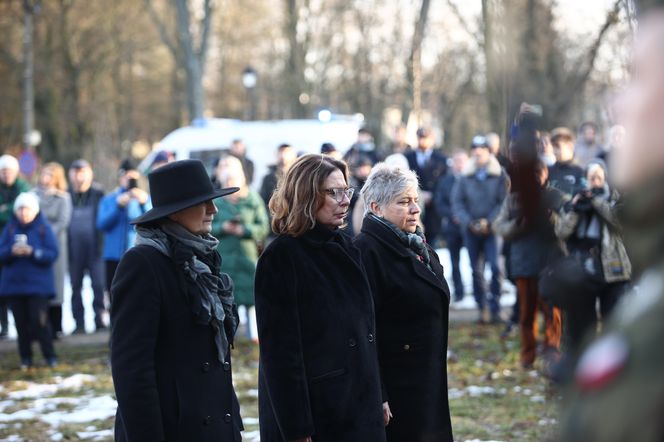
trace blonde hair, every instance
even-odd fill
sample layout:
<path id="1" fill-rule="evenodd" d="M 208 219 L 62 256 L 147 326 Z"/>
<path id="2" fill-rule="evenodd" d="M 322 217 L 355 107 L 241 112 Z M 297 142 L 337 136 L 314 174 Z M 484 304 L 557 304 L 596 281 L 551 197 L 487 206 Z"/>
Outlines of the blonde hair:
<path id="1" fill-rule="evenodd" d="M 218 169 L 218 174 L 217 178 L 221 180 L 220 184 L 223 188 L 231 185 L 243 188 L 247 185 L 242 162 L 236 157 L 232 155 L 221 155 L 219 160 Z M 232 183 L 228 182 L 232 180 Z"/>
<path id="2" fill-rule="evenodd" d="M 272 215 L 272 230 L 278 234 L 286 234 L 298 237 L 314 227 L 316 222 L 316 214 L 323 205 L 325 200 L 323 185 L 328 176 L 336 170 L 341 171 L 347 183 L 348 172 L 346 163 L 324 155 L 309 154 L 301 157 L 290 167 L 285 175 L 279 182 L 269 202 L 269 208 Z"/>
<path id="3" fill-rule="evenodd" d="M 65 193 L 68 189 L 68 185 L 65 173 L 64 167 L 60 163 L 54 162 L 50 162 L 42 165 L 42 171 L 47 169 L 51 169 L 53 180 L 54 187 L 58 190 Z"/>

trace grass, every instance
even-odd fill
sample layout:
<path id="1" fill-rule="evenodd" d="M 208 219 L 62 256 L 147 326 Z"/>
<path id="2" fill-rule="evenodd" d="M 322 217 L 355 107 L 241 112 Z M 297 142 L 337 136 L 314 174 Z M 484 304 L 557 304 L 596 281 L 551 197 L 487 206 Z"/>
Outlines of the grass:
<path id="1" fill-rule="evenodd" d="M 482 326 L 466 323 L 453 323 L 450 328 L 450 349 L 454 354 L 448 365 L 448 373 L 452 421 L 456 440 L 541 442 L 556 440 L 558 391 L 536 370 L 541 367 L 537 361 L 534 370 L 526 371 L 520 368 L 518 357 L 518 342 L 516 336 L 505 340 L 499 339 L 500 328 L 496 326 Z M 80 388 L 60 390 L 54 395 L 63 398 L 114 395 L 108 363 L 108 343 L 82 345 L 77 347 L 58 344 L 57 350 L 62 363 L 55 369 L 37 368 L 27 372 L 18 371 L 19 361 L 15 352 L 2 353 L 0 359 L 0 403 L 8 399 L 9 392 L 26 388 L 26 381 L 43 384 L 56 383 L 58 379 L 81 373 L 95 376 L 94 382 L 84 382 Z M 62 423 L 55 429 L 43 421 L 34 419 L 0 422 L 0 440 L 15 438 L 37 442 L 51 440 L 53 433 L 68 441 L 86 440 L 87 432 L 113 429 L 113 417 L 82 423 Z M 247 433 L 258 430 L 257 373 L 258 350 L 255 344 L 239 339 L 234 350 L 234 378 Z M 34 398 L 18 399 L 1 413 L 9 414 L 29 407 L 35 402 Z M 53 411 L 70 412 L 75 406 L 66 402 L 53 405 Z M 112 441 L 111 436 L 94 439 Z"/>

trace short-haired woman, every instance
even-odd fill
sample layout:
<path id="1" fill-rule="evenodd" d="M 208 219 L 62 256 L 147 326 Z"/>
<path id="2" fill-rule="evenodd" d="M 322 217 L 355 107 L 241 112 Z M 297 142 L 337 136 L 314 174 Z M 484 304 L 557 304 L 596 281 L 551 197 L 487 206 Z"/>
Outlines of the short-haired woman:
<path id="1" fill-rule="evenodd" d="M 234 305 L 230 277 L 220 272 L 221 258 L 216 249 L 218 241 L 210 234 L 212 221 L 217 211 L 213 199 L 235 192 L 237 188 L 214 189 L 203 164 L 197 160 L 183 160 L 166 164 L 150 173 L 149 178 L 153 208 L 132 222 L 137 225 L 137 243 L 123 255 L 112 282 L 113 303 L 111 313 L 111 357 L 112 373 L 118 405 L 115 426 L 115 440 L 204 441 L 241 441 L 242 424 L 239 414 L 239 405 L 232 383 L 230 348 L 237 325 L 237 310 Z"/>
<path id="2" fill-rule="evenodd" d="M 259 400 L 261 441 L 385 441 L 384 419 L 377 357 L 373 305 L 370 289 L 360 258 L 360 253 L 340 229 L 345 223 L 352 193 L 347 181 L 346 164 L 323 155 L 305 155 L 292 164 L 268 204 L 273 215 L 272 228 L 279 235 L 265 250 L 258 262 L 255 286 L 256 310 L 260 345 Z"/>
<path id="3" fill-rule="evenodd" d="M 426 242 L 419 225 L 420 217 L 418 178 L 413 171 L 379 162 L 372 171 L 361 191 L 366 213 L 360 234 L 353 241 L 362 252 L 362 258 L 374 298 L 375 306 L 378 351 L 385 399 L 392 417 L 386 429 L 388 441 L 437 442 L 453 442 L 453 437 L 448 402 L 446 357 L 447 351 L 450 292 L 438 256 Z"/>

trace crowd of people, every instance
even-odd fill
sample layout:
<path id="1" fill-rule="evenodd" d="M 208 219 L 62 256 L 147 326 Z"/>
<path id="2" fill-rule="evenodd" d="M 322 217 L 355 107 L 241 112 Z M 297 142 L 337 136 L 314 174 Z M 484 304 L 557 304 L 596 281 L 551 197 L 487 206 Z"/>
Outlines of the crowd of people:
<path id="1" fill-rule="evenodd" d="M 304 358 L 335 342 L 338 331 L 320 329 L 338 310 L 349 324 L 351 348 L 363 349 L 361 336 L 382 336 L 358 362 L 366 372 L 369 359 L 375 355 L 381 382 L 372 394 L 384 404 L 381 421 L 389 422 L 394 409 L 399 417 L 388 428 L 388 439 L 401 440 L 416 420 L 422 432 L 451 440 L 451 426 L 437 418 L 450 413 L 446 402 L 444 368 L 449 304 L 463 299 L 466 291 L 460 268 L 461 249 L 466 248 L 472 268 L 472 291 L 478 310 L 478 323 L 506 324 L 506 331 L 519 324 L 522 367 L 531 368 L 538 352 L 546 359 L 549 376 L 564 378 L 579 356 L 583 336 L 609 314 L 629 284 L 631 266 L 622 242 L 615 211 L 621 196 L 610 187 L 605 160 L 609 152 L 597 144 L 595 124 L 581 124 L 578 143 L 572 130 L 561 128 L 535 134 L 537 158 L 531 171 L 539 194 L 536 218 L 525 216 L 523 204 L 529 204 L 518 185 L 519 157 L 502 153 L 496 133 L 473 136 L 468 149 L 454 149 L 449 158 L 435 146 L 434 132 L 425 126 L 418 129 L 416 146 L 403 145 L 401 136 L 390 145 L 395 150 L 379 151 L 367 129 L 360 129 L 357 142 L 343 156 L 329 142 L 321 146 L 321 154 L 298 157 L 294 147 L 283 143 L 276 148 L 276 162 L 262 180 L 259 192 L 252 190 L 253 166 L 240 139 L 216 160 L 209 184 L 218 192 L 231 188 L 238 190 L 216 200 L 209 229 L 225 271 L 232 277 L 232 290 L 245 337 L 261 344 L 261 372 L 312 381 L 311 375 L 291 373 L 293 366 L 280 367 L 281 350 L 301 338 L 305 328 L 317 329 L 312 342 L 297 342 Z M 141 188 L 140 174 L 130 159 L 120 162 L 117 188 L 106 194 L 95 181 L 91 163 L 81 158 L 70 164 L 68 179 L 60 163 L 45 163 L 33 191 L 19 175 L 16 158 L 5 154 L 0 160 L 5 225 L 1 242 L 0 300 L 9 300 L 15 319 L 22 368 L 33 366 L 31 340 L 39 340 L 47 366 L 58 364 L 52 341 L 62 334 L 62 306 L 66 271 L 70 275 L 72 315 L 76 325 L 73 333 L 85 333 L 85 311 L 81 295 L 83 276 L 90 276 L 95 330 L 108 328 L 107 312 L 120 288 L 116 270 L 143 230 L 132 225 L 153 211 L 158 187 L 150 186 L 151 194 Z M 260 391 L 272 402 L 263 404 L 264 422 L 275 421 L 274 431 L 285 431 L 280 420 L 294 414 L 311 415 L 315 410 L 297 408 L 293 403 L 292 389 L 307 391 L 306 385 L 272 384 L 265 378 Z M 575 297 L 548 282 L 547 270 L 559 276 L 564 266 L 575 266 L 578 279 L 567 284 L 593 294 Z M 504 274 L 516 285 L 517 299 L 510 318 L 504 318 L 500 302 Z M 317 264 L 318 248 L 332 241 L 350 261 L 345 267 L 328 257 Z M 305 169 L 297 179 L 317 183 L 328 200 L 316 193 L 300 195 L 302 183 L 288 183 L 296 165 Z M 451 260 L 452 290 L 448 287 L 435 249 L 447 248 Z M 392 372 L 393 360 L 409 356 L 413 384 Z M 433 377 L 419 396 L 429 411 L 415 407 L 407 400 L 427 376 Z M 328 352 L 317 371 L 315 361 L 301 360 L 298 365 L 317 374 L 334 352 Z M 545 339 L 539 347 L 537 310 L 544 315 Z M 17 284 L 30 266 L 38 268 L 42 275 Z M 353 330 L 360 318 L 371 318 L 366 331 Z M 152 171 L 160 169 L 172 158 L 157 156 Z M 355 305 L 360 299 L 373 299 L 373 306 Z M 340 293 L 352 298 L 344 308 Z M 309 308 L 299 305 L 299 298 L 307 297 Z M 492 271 L 490 281 L 485 280 L 485 265 Z M 331 281 L 344 274 L 344 285 Z M 286 411 L 271 409 L 282 401 Z M 326 270 L 319 274 L 310 270 L 317 267 Z M 300 286 L 317 293 L 304 294 Z M 585 169 L 576 160 L 584 157 Z M 8 331 L 3 317 L 2 334 Z M 566 357 L 561 358 L 561 339 Z"/>
<path id="2" fill-rule="evenodd" d="M 344 156 L 331 144 L 322 145 L 320 154 L 297 155 L 292 145 L 278 145 L 277 161 L 256 191 L 252 190 L 253 166 L 240 139 L 215 162 L 212 177 L 199 160 L 161 161 L 148 175 L 150 193 L 141 189 L 139 172 L 128 159 L 120 164 L 117 189 L 107 194 L 94 182 L 91 164 L 81 158 L 70 165 L 68 182 L 61 164 L 45 163 L 33 190 L 19 175 L 16 157 L 0 156 L 0 325 L 7 334 L 7 305 L 14 314 L 22 369 L 33 366 L 32 340 L 38 340 L 47 366 L 58 364 L 53 342 L 61 331 L 65 272 L 69 269 L 75 333 L 85 333 L 81 286 L 85 273 L 91 278 L 96 329 L 107 328 L 106 310 L 110 305 L 111 367 L 118 403 L 115 433 L 116 440 L 241 440 L 242 420 L 232 381 L 231 352 L 239 325 L 259 346 L 259 412 L 261 441 L 454 441 L 447 394 L 447 352 L 450 305 L 466 295 L 459 264 L 461 249 L 466 248 L 472 268 L 472 291 L 478 311 L 477 324 L 505 324 L 505 334 L 518 324 L 521 366 L 530 371 L 539 355 L 544 361 L 544 373 L 555 381 L 578 383 L 577 414 L 565 418 L 570 440 L 615 440 L 603 430 L 586 425 L 604 408 L 615 414 L 623 409 L 594 399 L 618 394 L 607 387 L 623 369 L 636 378 L 647 345 L 662 337 L 660 321 L 650 313 L 662 310 L 661 274 L 650 272 L 631 308 L 619 303 L 632 286 L 632 250 L 636 250 L 634 267 L 640 275 L 660 251 L 661 225 L 649 215 L 648 208 L 661 209 L 661 171 L 639 158 L 641 170 L 628 168 L 616 180 L 640 195 L 624 201 L 605 162 L 612 156 L 624 157 L 625 136 L 663 169 L 661 142 L 643 134 L 661 131 L 661 76 L 647 84 L 658 94 L 638 96 L 627 115 L 634 134 L 617 125 L 610 129 L 607 149 L 599 143 L 599 127 L 592 122 L 580 123 L 577 133 L 563 126 L 546 132 L 536 127 L 538 107 L 522 104 L 504 150 L 496 133 L 479 134 L 448 157 L 436 147 L 432 128 L 418 128 L 416 146 L 408 146 L 401 130 L 389 149 L 377 150 L 370 132 L 364 128 Z M 500 301 L 504 276 L 515 284 L 517 296 L 509 318 L 503 317 Z M 437 252 L 448 248 L 453 282 L 449 287 Z M 640 241 L 634 234 L 640 223 L 654 232 L 655 242 Z M 604 329 L 613 331 L 585 350 L 586 340 Z M 642 317 L 653 334 L 644 339 L 634 321 Z M 544 338 L 540 345 L 537 312 L 543 315 Z M 648 35 L 661 48 L 661 26 Z M 638 112 L 645 108 L 655 111 L 657 123 Z M 650 440 L 660 440 L 662 430 L 649 427 Z M 623 240 L 623 219 L 632 235 Z M 661 402 L 643 401 L 653 412 Z M 660 371 L 646 370 L 644 376 L 659 376 Z M 490 282 L 484 278 L 487 263 L 491 272 Z M 626 365 L 632 351 L 635 364 Z"/>

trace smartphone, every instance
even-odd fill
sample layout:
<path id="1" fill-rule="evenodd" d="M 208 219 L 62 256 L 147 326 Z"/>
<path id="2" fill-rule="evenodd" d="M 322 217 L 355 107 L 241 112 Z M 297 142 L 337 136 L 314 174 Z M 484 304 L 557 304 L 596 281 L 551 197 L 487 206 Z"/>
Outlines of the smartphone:
<path id="1" fill-rule="evenodd" d="M 138 187 L 138 180 L 135 178 L 129 178 L 128 181 L 127 189 L 130 190 Z"/>
<path id="2" fill-rule="evenodd" d="M 14 244 L 17 245 L 22 246 L 26 246 L 27 244 L 27 235 L 25 234 L 15 234 L 14 237 Z"/>

